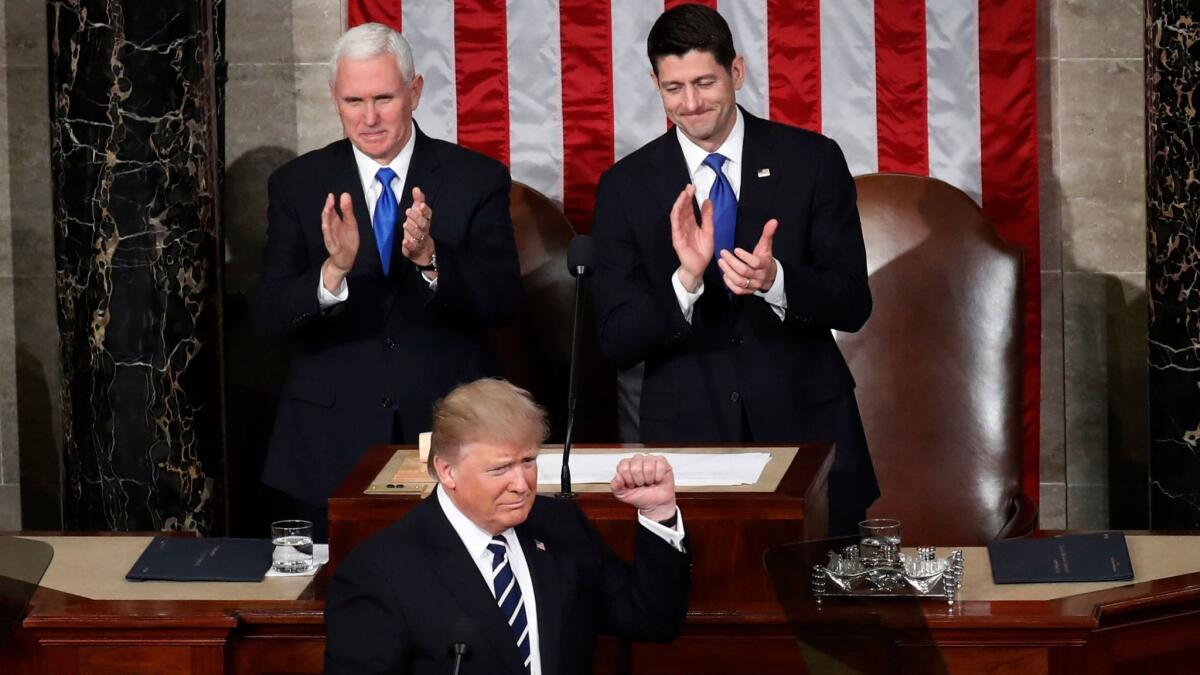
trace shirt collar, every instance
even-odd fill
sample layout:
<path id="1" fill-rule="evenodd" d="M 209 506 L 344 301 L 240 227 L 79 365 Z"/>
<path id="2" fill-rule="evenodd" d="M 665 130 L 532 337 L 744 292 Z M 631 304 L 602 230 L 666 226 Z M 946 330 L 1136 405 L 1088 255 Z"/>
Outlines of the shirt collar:
<path id="1" fill-rule="evenodd" d="M 727 161 L 737 165 L 741 163 L 744 139 L 744 120 L 740 108 L 735 108 L 735 123 L 728 136 L 715 152 L 724 156 Z M 694 176 L 710 153 L 695 143 L 676 128 L 676 136 L 682 151 L 690 174 Z"/>
<path id="2" fill-rule="evenodd" d="M 376 181 L 375 177 L 382 165 L 368 156 L 351 143 L 353 153 L 363 189 L 364 196 L 370 193 L 372 184 Z M 402 181 L 405 179 L 412 156 L 415 142 L 416 128 L 414 123 L 408 139 L 398 154 L 388 164 Z M 401 195 L 396 195 L 397 201 L 401 199 Z"/>
<path id="3" fill-rule="evenodd" d="M 492 541 L 493 536 L 481 528 L 460 511 L 447 494 L 445 488 L 439 484 L 436 489 L 438 501 L 449 522 L 464 544 L 473 559 L 478 559 L 486 552 L 490 557 L 491 553 L 487 549 L 488 544 Z M 511 545 L 513 529 L 510 528 L 500 533 Z"/>

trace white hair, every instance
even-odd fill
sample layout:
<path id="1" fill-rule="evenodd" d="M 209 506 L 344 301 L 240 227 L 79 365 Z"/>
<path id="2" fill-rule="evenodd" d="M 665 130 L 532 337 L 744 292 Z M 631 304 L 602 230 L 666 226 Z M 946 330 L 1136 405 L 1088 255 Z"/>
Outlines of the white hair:
<path id="1" fill-rule="evenodd" d="M 341 59 L 367 59 L 387 53 L 393 55 L 402 77 L 405 83 L 412 84 L 415 74 L 410 45 L 400 33 L 385 25 L 378 23 L 366 23 L 347 30 L 336 43 L 330 63 L 330 83 L 336 83 L 338 64 Z"/>

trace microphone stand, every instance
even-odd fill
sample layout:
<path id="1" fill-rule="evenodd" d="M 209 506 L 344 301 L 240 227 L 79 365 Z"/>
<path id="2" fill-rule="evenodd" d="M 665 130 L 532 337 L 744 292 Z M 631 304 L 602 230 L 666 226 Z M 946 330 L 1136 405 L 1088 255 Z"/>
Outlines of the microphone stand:
<path id="1" fill-rule="evenodd" d="M 573 438 L 576 415 L 578 355 L 579 349 L 578 332 L 581 319 L 583 279 L 587 268 L 580 265 L 574 268 L 576 282 L 571 353 L 569 372 L 567 412 L 568 416 L 563 448 L 560 491 L 555 495 L 559 498 L 573 498 L 577 495 L 572 489 L 572 482 L 569 461 Z"/>

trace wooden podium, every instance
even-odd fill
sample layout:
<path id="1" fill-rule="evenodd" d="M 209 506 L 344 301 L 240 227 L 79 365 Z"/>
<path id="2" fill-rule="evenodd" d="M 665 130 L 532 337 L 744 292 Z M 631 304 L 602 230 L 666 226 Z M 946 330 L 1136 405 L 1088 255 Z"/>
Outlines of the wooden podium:
<path id="1" fill-rule="evenodd" d="M 754 486 L 712 492 L 680 487 L 677 497 L 694 557 L 689 613 L 683 637 L 669 645 L 643 645 L 600 640 L 596 672 L 752 672 L 755 657 L 793 663 L 800 657 L 763 566 L 763 553 L 769 548 L 796 541 L 824 538 L 827 531 L 826 481 L 833 454 L 828 443 L 789 447 L 771 460 L 790 458 L 772 491 L 756 491 Z M 398 449 L 394 446 L 373 447 L 328 502 L 331 568 L 358 543 L 402 517 L 421 497 L 422 488 L 406 483 L 402 493 L 368 492 Z M 631 558 L 637 524 L 634 510 L 616 500 L 607 489 L 584 492 L 585 486 L 576 485 L 578 504 L 611 547 L 626 559 Z M 571 452 L 687 452 L 681 447 L 578 446 Z M 750 451 L 758 448 L 698 449 L 697 452 Z M 558 486 L 538 486 L 541 493 L 553 492 Z M 416 449 L 399 449 L 415 457 Z"/>

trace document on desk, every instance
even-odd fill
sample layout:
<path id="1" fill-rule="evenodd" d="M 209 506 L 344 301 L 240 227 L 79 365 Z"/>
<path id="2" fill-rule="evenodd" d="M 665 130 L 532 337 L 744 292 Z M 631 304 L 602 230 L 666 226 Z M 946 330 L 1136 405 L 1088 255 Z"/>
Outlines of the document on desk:
<path id="1" fill-rule="evenodd" d="M 677 486 L 704 487 L 751 485 L 757 483 L 771 457 L 771 453 L 761 452 L 739 453 L 659 453 L 670 463 Z M 634 456 L 635 452 L 620 453 L 572 454 L 570 459 L 571 475 L 574 483 L 609 483 L 614 476 L 616 467 L 621 459 Z M 561 479 L 562 453 L 543 453 L 538 455 L 538 481 L 542 484 L 555 484 Z"/>

